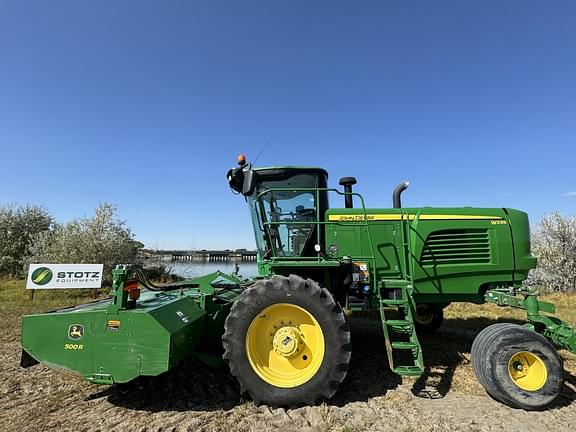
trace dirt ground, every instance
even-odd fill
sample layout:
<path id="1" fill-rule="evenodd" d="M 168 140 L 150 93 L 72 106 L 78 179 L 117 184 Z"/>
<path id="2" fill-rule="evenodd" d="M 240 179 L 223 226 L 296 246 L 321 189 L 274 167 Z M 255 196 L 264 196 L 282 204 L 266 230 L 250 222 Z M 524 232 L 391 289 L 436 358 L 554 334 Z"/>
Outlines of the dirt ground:
<path id="1" fill-rule="evenodd" d="M 142 378 L 126 385 L 110 387 L 91 385 L 40 365 L 24 370 L 20 368 L 19 319 L 24 310 L 0 308 L 3 329 L 0 335 L 0 431 L 34 431 L 51 430 L 76 431 L 257 431 L 262 430 L 307 431 L 438 431 L 442 430 L 489 431 L 572 431 L 576 422 L 576 356 L 560 351 L 566 362 L 565 387 L 560 401 L 546 412 L 528 412 L 512 409 L 492 400 L 476 381 L 470 363 L 470 349 L 474 334 L 494 320 L 486 318 L 448 318 L 440 332 L 423 340 L 425 360 L 430 367 L 426 375 L 419 379 L 400 379 L 389 371 L 386 360 L 383 336 L 378 321 L 364 318 L 352 318 L 353 358 L 348 377 L 335 398 L 321 405 L 290 410 L 257 407 L 250 401 L 239 398 L 238 388 L 226 371 L 212 369 L 192 359 L 186 361 L 176 370 L 156 378 Z"/>

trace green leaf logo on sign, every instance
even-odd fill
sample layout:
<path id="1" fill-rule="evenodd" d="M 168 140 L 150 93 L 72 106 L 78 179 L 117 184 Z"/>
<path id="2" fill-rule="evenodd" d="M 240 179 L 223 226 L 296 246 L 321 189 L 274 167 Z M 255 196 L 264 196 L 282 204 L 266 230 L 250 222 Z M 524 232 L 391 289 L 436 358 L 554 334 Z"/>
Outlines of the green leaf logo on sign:
<path id="1" fill-rule="evenodd" d="M 53 277 L 53 273 L 52 272 L 49 268 L 45 267 L 40 267 L 34 271 L 31 276 L 32 281 L 34 284 L 42 286 L 47 284 L 51 281 Z"/>

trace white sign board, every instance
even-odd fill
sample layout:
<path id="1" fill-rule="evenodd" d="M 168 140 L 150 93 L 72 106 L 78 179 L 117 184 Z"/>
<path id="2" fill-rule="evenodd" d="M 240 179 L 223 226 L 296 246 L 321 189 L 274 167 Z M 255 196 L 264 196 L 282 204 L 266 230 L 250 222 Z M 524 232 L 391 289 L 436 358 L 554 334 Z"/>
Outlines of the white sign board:
<path id="1" fill-rule="evenodd" d="M 26 289 L 60 289 L 83 288 L 100 288 L 102 283 L 103 264 L 31 264 L 29 269 Z"/>

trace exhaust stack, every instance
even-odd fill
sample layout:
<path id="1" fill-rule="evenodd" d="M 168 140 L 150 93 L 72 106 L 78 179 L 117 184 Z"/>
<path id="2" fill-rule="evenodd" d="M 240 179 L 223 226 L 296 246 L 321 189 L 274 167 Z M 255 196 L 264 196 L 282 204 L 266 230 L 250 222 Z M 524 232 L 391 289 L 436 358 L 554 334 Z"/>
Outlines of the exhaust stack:
<path id="1" fill-rule="evenodd" d="M 358 182 L 357 181 L 355 177 L 344 177 L 339 180 L 339 184 L 344 187 L 345 197 L 345 208 L 353 208 L 353 204 L 352 187 L 354 185 Z"/>
<path id="2" fill-rule="evenodd" d="M 398 185 L 394 190 L 393 193 L 393 208 L 401 208 L 401 195 L 403 191 L 407 189 L 409 185 L 409 181 L 406 180 Z"/>

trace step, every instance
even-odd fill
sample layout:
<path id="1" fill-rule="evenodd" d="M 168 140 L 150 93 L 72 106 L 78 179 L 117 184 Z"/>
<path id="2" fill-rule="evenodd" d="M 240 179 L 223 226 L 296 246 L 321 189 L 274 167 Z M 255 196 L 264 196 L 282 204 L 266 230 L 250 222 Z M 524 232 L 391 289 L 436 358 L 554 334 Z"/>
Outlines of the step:
<path id="1" fill-rule="evenodd" d="M 394 288 L 396 289 L 380 289 L 380 298 L 383 300 L 389 300 L 393 301 L 398 300 L 406 300 L 407 296 L 403 289 L 399 288 Z"/>
<path id="2" fill-rule="evenodd" d="M 418 366 L 396 366 L 393 370 L 393 372 L 399 375 L 406 376 L 419 376 L 423 374 L 424 373 L 424 369 Z"/>
<path id="3" fill-rule="evenodd" d="M 410 288 L 412 287 L 412 283 L 406 280 L 390 279 L 381 279 L 380 282 L 381 289 L 399 289 L 397 288 L 403 289 Z"/>
<path id="4" fill-rule="evenodd" d="M 382 305 L 389 306 L 393 306 L 400 305 L 405 306 L 403 305 L 408 305 L 408 301 L 406 300 L 400 299 L 396 300 L 386 299 L 381 299 L 380 302 Z"/>
<path id="5" fill-rule="evenodd" d="M 419 345 L 413 342 L 407 342 L 393 341 L 391 343 L 391 347 L 394 349 L 419 350 Z"/>
<path id="6" fill-rule="evenodd" d="M 347 302 L 347 306 L 349 310 L 354 311 L 364 311 L 369 310 L 369 307 L 367 307 L 364 301 L 364 299 L 359 299 L 355 297 L 349 297 Z"/>
<path id="7" fill-rule="evenodd" d="M 393 327 L 404 327 L 411 326 L 414 324 L 410 321 L 406 320 L 386 320 L 385 322 L 388 326 Z"/>

